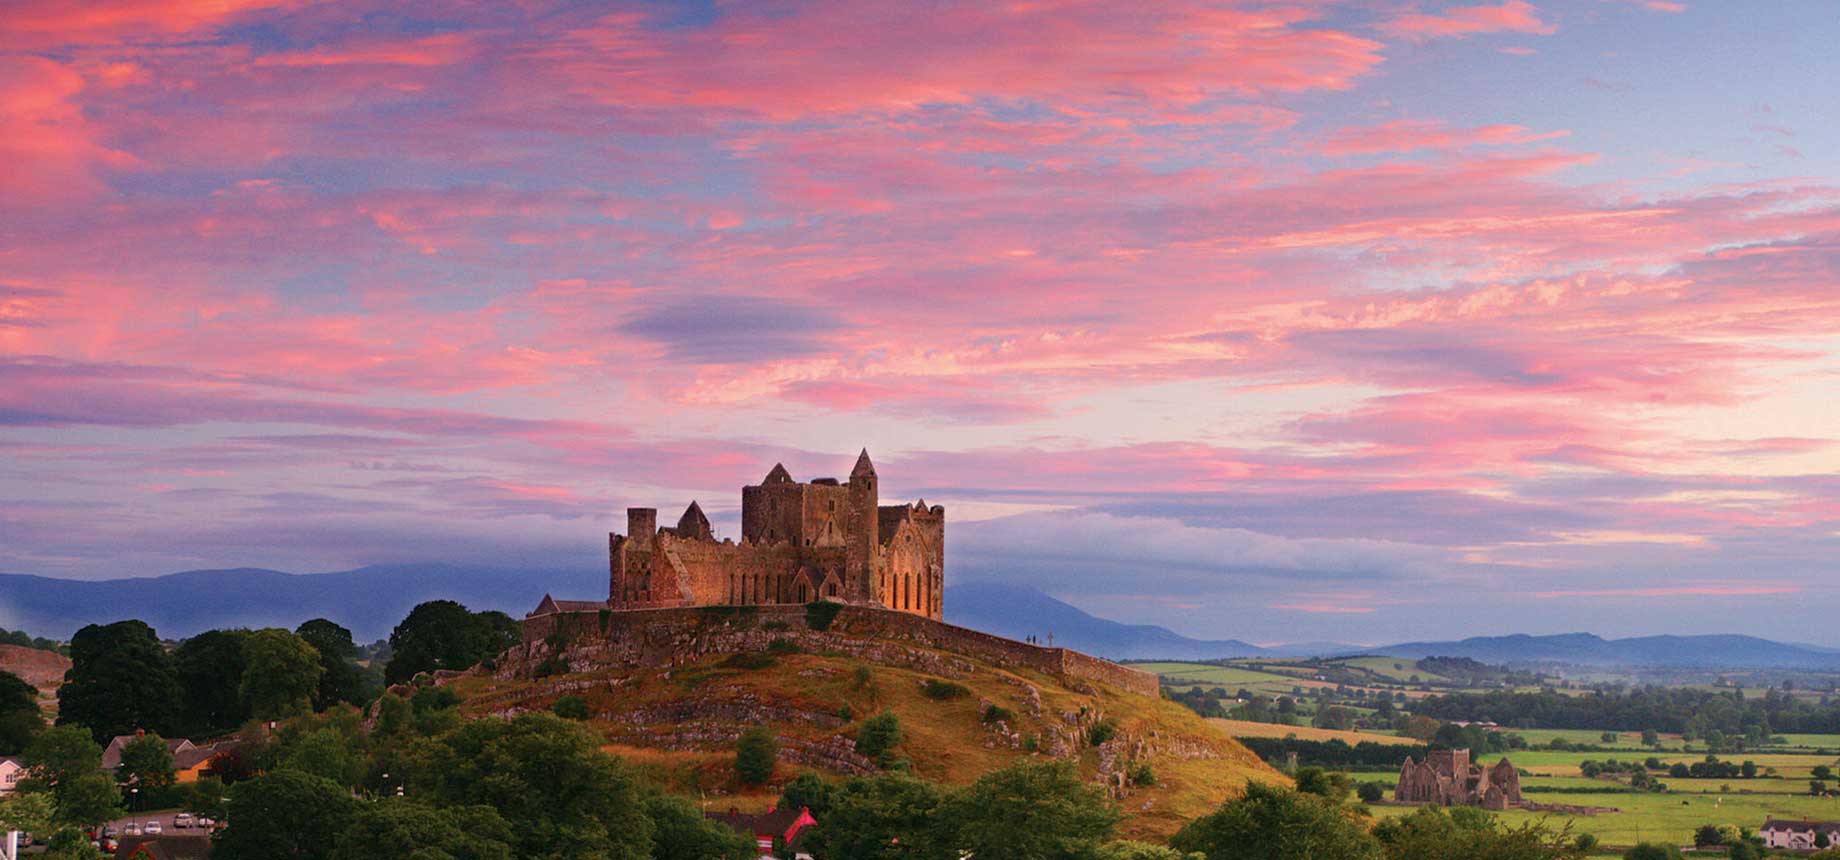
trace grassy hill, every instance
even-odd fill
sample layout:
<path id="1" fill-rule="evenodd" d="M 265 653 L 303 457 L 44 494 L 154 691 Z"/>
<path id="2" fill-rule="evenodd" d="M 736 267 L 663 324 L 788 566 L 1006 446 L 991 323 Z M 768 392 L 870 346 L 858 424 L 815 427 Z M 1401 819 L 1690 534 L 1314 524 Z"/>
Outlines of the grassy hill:
<path id="1" fill-rule="evenodd" d="M 904 738 L 895 751 L 919 778 L 965 785 L 988 771 L 1027 759 L 1056 756 L 1075 761 L 1083 774 L 1096 781 L 1148 763 L 1156 784 L 1117 788 L 1125 835 L 1160 839 L 1244 789 L 1247 780 L 1287 781 L 1227 735 L 1175 703 L 1087 682 L 1066 683 L 1030 669 L 1005 668 L 944 651 L 918 654 L 912 643 L 860 643 L 850 653 L 771 652 L 713 653 L 669 667 L 589 669 L 532 680 L 474 674 L 450 683 L 472 715 L 550 708 L 563 695 L 578 695 L 589 703 L 591 725 L 607 739 L 607 748 L 674 790 L 706 798 L 710 808 L 764 809 L 775 801 L 781 785 L 807 769 L 838 778 L 875 770 L 868 760 L 854 753 L 851 742 L 864 719 L 884 712 L 897 715 Z M 734 739 L 753 724 L 770 727 L 783 747 L 778 768 L 769 786 L 740 786 L 732 770 Z M 1100 747 L 1090 743 L 1095 725 L 1111 725 L 1116 737 Z M 992 704 L 1009 712 L 1005 720 L 988 721 L 985 713 Z M 873 659 L 885 646 L 889 660 Z"/>

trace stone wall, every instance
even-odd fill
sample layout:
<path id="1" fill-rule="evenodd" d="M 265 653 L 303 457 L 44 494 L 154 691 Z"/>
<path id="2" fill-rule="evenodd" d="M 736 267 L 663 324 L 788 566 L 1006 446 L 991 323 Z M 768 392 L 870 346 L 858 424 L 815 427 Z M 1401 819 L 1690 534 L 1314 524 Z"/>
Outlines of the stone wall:
<path id="1" fill-rule="evenodd" d="M 564 658 L 577 670 L 599 667 L 665 667 L 695 661 L 707 654 L 763 649 L 773 638 L 788 638 L 809 649 L 856 653 L 875 662 L 911 663 L 920 657 L 910 649 L 886 649 L 878 654 L 878 642 L 956 654 L 1001 667 L 1034 669 L 1073 687 L 1092 681 L 1149 697 L 1159 695 L 1157 676 L 1063 648 L 1042 647 L 944 623 L 910 613 L 853 605 L 833 604 L 838 612 L 825 630 L 812 630 L 806 605 L 682 608 L 560 613 L 532 616 L 524 621 L 524 643 L 499 658 L 500 674 L 527 675 L 552 652 L 551 637 L 559 635 L 568 641 Z M 966 671 L 949 659 L 922 668 L 949 675 Z"/>

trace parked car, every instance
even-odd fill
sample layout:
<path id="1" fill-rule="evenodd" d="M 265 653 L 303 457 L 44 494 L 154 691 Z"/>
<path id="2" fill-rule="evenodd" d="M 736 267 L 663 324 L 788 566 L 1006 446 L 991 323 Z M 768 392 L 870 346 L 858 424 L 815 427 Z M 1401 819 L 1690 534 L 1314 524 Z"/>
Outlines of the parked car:
<path id="1" fill-rule="evenodd" d="M 121 826 L 120 831 L 122 836 L 137 836 L 142 835 L 142 829 L 138 823 L 128 823 Z"/>
<path id="2" fill-rule="evenodd" d="M 196 827 L 208 829 L 214 827 L 218 823 L 208 817 L 202 816 L 198 816 L 195 820 Z"/>
<path id="3" fill-rule="evenodd" d="M 112 823 L 103 825 L 101 832 L 101 837 L 105 839 L 114 839 L 117 835 L 117 829 Z"/>
<path id="4" fill-rule="evenodd" d="M 195 820 L 193 813 L 182 812 L 174 815 L 172 821 L 172 826 L 176 829 L 187 829 L 194 826 Z"/>
<path id="5" fill-rule="evenodd" d="M 145 834 L 150 835 L 158 835 L 162 833 L 162 826 L 156 819 L 145 823 L 142 829 Z"/>

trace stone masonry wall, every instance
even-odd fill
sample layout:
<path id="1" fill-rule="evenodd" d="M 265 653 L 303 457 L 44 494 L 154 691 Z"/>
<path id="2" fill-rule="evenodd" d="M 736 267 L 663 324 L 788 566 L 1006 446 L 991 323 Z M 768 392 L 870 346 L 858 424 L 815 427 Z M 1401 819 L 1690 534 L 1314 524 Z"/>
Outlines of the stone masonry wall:
<path id="1" fill-rule="evenodd" d="M 569 651 L 591 652 L 597 666 L 667 666 L 699 659 L 704 653 L 746 649 L 770 621 L 779 630 L 764 638 L 788 637 L 817 648 L 856 651 L 873 644 L 847 640 L 883 640 L 958 654 L 1005 668 L 1031 668 L 1074 686 L 1081 682 L 1097 682 L 1142 695 L 1159 695 L 1157 676 L 1067 649 L 1036 646 L 907 613 L 871 607 L 839 604 L 837 613 L 826 631 L 811 631 L 805 605 L 738 607 L 701 607 L 558 613 L 528 617 L 524 623 L 524 643 L 500 659 L 501 672 L 520 673 L 533 666 L 551 647 L 547 640 L 558 634 L 569 640 Z"/>

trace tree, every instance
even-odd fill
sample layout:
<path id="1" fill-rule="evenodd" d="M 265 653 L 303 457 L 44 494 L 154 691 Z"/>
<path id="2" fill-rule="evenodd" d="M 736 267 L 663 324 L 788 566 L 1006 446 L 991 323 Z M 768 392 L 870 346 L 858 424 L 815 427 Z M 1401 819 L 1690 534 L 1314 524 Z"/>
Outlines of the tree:
<path id="1" fill-rule="evenodd" d="M 582 697 L 570 694 L 560 697 L 552 706 L 552 712 L 561 717 L 574 720 L 587 720 L 591 714 L 589 705 Z"/>
<path id="2" fill-rule="evenodd" d="M 0 671 L 0 755 L 18 755 L 44 727 L 44 719 L 38 705 L 38 689 L 11 673 Z"/>
<path id="3" fill-rule="evenodd" d="M 363 769 L 363 762 L 353 749 L 345 736 L 335 729 L 329 727 L 309 731 L 291 743 L 282 758 L 281 767 L 316 775 L 346 787 L 354 785 L 358 780 Z"/>
<path id="4" fill-rule="evenodd" d="M 1318 710 L 1312 720 L 1312 726 L 1318 728 L 1345 731 L 1353 729 L 1356 722 L 1356 715 L 1351 709 L 1338 705 L 1332 705 Z"/>
<path id="5" fill-rule="evenodd" d="M 101 768 L 103 750 L 83 728 L 75 726 L 57 726 L 42 732 L 23 753 L 22 762 L 29 775 L 19 783 L 19 790 L 26 793 L 45 792 L 51 796 L 54 807 L 54 818 L 58 823 L 74 825 L 94 824 L 107 819 L 120 811 L 121 797 L 112 777 Z"/>
<path id="6" fill-rule="evenodd" d="M 945 799 L 937 823 L 941 830 L 937 843 L 960 852 L 958 856 L 1015 858 L 1019 860 L 1085 860 L 1092 857 L 1100 845 L 1111 839 L 1120 813 L 1103 793 L 1082 779 L 1068 762 L 1017 765 L 988 773 L 969 786 Z"/>
<path id="7" fill-rule="evenodd" d="M 339 828 L 329 860 L 511 860 L 514 856 L 511 846 L 511 825 L 489 807 L 477 806 L 438 808 L 402 799 L 387 799 L 378 803 L 361 805 L 350 823 Z"/>
<path id="8" fill-rule="evenodd" d="M 1329 771 L 1319 767 L 1303 767 L 1298 770 L 1294 777 L 1296 790 L 1303 793 L 1315 795 L 1339 802 L 1345 799 L 1352 788 L 1350 778 L 1345 772 Z"/>
<path id="9" fill-rule="evenodd" d="M 315 618 L 300 625 L 295 631 L 296 635 L 313 647 L 319 655 L 320 664 L 323 670 L 313 700 L 313 710 L 324 710 L 338 703 L 361 704 L 366 700 L 366 675 L 356 662 L 359 652 L 349 629 L 323 618 Z"/>
<path id="10" fill-rule="evenodd" d="M 1731 843 L 1728 853 L 1728 860 L 1764 860 L 1762 850 L 1757 846 L 1747 841 Z"/>
<path id="11" fill-rule="evenodd" d="M 1420 714 L 1415 714 L 1407 720 L 1401 730 L 1401 734 L 1419 741 L 1428 742 L 1436 736 L 1442 724 L 1439 720 Z"/>
<path id="12" fill-rule="evenodd" d="M 324 860 L 332 855 L 335 834 L 342 832 L 350 819 L 362 806 L 343 786 L 313 774 L 282 769 L 236 785 L 229 790 L 227 828 L 216 837 L 213 856 L 219 860 Z"/>
<path id="13" fill-rule="evenodd" d="M 705 817 L 695 804 L 683 798 L 654 794 L 647 798 L 646 810 L 653 823 L 654 831 L 651 860 L 755 860 L 760 853 L 753 839 L 738 833 L 729 826 Z"/>
<path id="14" fill-rule="evenodd" d="M 177 679 L 182 691 L 183 701 L 180 711 L 180 727 L 184 734 L 195 737 L 216 735 L 233 729 L 250 718 L 239 693 L 245 670 L 244 644 L 249 635 L 247 630 L 210 630 L 180 642 L 173 655 Z"/>
<path id="15" fill-rule="evenodd" d="M 941 860 L 946 857 L 936 842 L 938 813 L 945 795 L 937 786 L 904 776 L 888 774 L 848 780 L 841 788 L 828 816 L 814 834 L 814 854 L 821 857 L 848 858 L 852 860 Z"/>
<path id="16" fill-rule="evenodd" d="M 98 742 L 139 729 L 166 732 L 174 728 L 178 720 L 181 692 L 173 665 L 153 629 L 141 621 L 131 620 L 104 625 L 88 625 L 78 631 L 71 641 L 72 666 L 58 692 L 59 703 L 58 724 L 84 726 Z"/>
<path id="17" fill-rule="evenodd" d="M 259 719 L 270 720 L 310 711 L 323 671 L 318 652 L 302 638 L 285 630 L 272 628 L 253 632 L 245 642 L 245 670 L 240 687 L 241 698 L 252 714 Z"/>
<path id="18" fill-rule="evenodd" d="M 176 777 L 174 757 L 166 741 L 156 734 L 143 734 L 135 737 L 126 743 L 122 750 L 120 762 L 116 769 L 116 777 L 118 781 L 143 788 L 156 788 L 172 785 Z"/>
<path id="19" fill-rule="evenodd" d="M 1683 860 L 1682 854 L 1676 846 L 1669 844 L 1645 843 L 1635 845 L 1627 850 L 1622 854 L 1623 860 Z"/>
<path id="20" fill-rule="evenodd" d="M 879 763 L 885 763 L 894 749 L 901 741 L 901 730 L 898 718 L 892 713 L 884 713 L 864 720 L 858 728 L 855 751 Z"/>
<path id="21" fill-rule="evenodd" d="M 1641 734 L 1641 742 L 1643 746 L 1652 747 L 1658 746 L 1660 742 L 1659 733 L 1651 727 L 1643 730 Z"/>
<path id="22" fill-rule="evenodd" d="M 1205 856 L 1198 853 L 1184 853 L 1168 847 L 1136 841 L 1121 840 L 1108 843 L 1100 847 L 1094 856 L 1094 860 L 1205 860 Z"/>
<path id="23" fill-rule="evenodd" d="M 806 809 L 821 822 L 825 820 L 838 795 L 838 789 L 814 772 L 805 771 L 784 787 L 777 808 L 791 810 Z"/>
<path id="24" fill-rule="evenodd" d="M 509 720 L 487 718 L 466 722 L 438 737 L 410 746 L 400 764 L 407 779 L 407 795 L 438 806 L 484 805 L 493 808 L 508 822 L 515 822 L 511 843 L 519 860 L 563 860 L 567 858 L 596 858 L 600 860 L 647 860 L 652 842 L 652 826 L 641 799 L 637 779 L 618 761 L 600 751 L 601 738 L 583 725 L 544 713 L 528 713 Z"/>
<path id="25" fill-rule="evenodd" d="M 227 820 L 228 794 L 224 781 L 215 776 L 205 775 L 188 785 L 181 805 L 184 810 L 216 820 Z"/>
<path id="26" fill-rule="evenodd" d="M 471 613 L 461 604 L 447 599 L 420 603 L 394 629 L 389 640 L 393 654 L 385 671 L 386 682 L 393 684 L 409 680 L 419 673 L 443 669 L 464 670 L 489 657 L 495 656 L 519 641 L 519 624 L 501 612 Z"/>
<path id="27" fill-rule="evenodd" d="M 1217 811 L 1187 824 L 1170 839 L 1170 846 L 1180 851 L 1199 852 L 1211 860 L 1380 860 L 1380 844 L 1344 815 L 1338 805 L 1318 797 L 1253 781 L 1242 797 L 1225 802 Z"/>
<path id="28" fill-rule="evenodd" d="M 1362 803 L 1375 803 L 1384 800 L 1386 793 L 1386 787 L 1384 783 L 1375 781 L 1362 781 L 1356 788 L 1357 795 Z"/>
<path id="29" fill-rule="evenodd" d="M 779 749 L 777 740 L 769 730 L 756 726 L 744 731 L 738 739 L 736 749 L 735 769 L 742 782 L 749 785 L 762 785 L 770 779 L 777 759 Z"/>
<path id="30" fill-rule="evenodd" d="M 1496 816 L 1476 808 L 1458 807 L 1447 810 L 1437 807 L 1421 807 L 1408 816 L 1379 822 L 1372 833 L 1382 844 L 1386 860 L 1574 860 L 1583 856 L 1584 850 L 1567 829 L 1553 830 L 1543 822 L 1528 822 L 1512 828 L 1504 827 Z"/>

